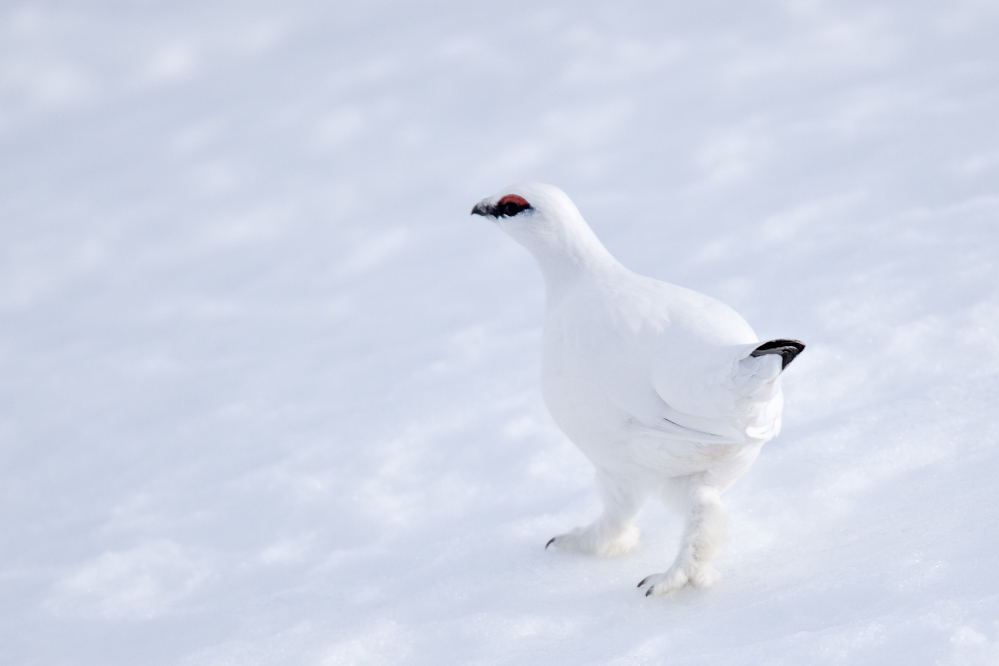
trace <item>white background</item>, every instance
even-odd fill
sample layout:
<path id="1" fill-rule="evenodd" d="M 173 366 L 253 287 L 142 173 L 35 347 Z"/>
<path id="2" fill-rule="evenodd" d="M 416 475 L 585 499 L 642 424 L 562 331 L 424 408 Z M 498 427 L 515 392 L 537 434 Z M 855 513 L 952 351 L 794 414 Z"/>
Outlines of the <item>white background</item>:
<path id="1" fill-rule="evenodd" d="M 21 665 L 398 664 L 999 664 L 999 5 L 993 0 L 862 2 L 443 2 L 8 2 L 0 3 L 0 663 Z M 762 337 L 799 337 L 809 346 L 787 373 L 784 431 L 726 497 L 731 533 L 717 588 L 646 600 L 636 582 L 669 566 L 680 522 L 655 504 L 642 516 L 643 546 L 629 557 L 604 561 L 543 549 L 550 536 L 591 519 L 597 508 L 588 463 L 554 427 L 540 400 L 538 373 L 543 287 L 532 258 L 470 207 L 506 184 L 527 180 L 551 182 L 565 189 L 612 252 L 631 269 L 708 293 L 740 310 Z"/>

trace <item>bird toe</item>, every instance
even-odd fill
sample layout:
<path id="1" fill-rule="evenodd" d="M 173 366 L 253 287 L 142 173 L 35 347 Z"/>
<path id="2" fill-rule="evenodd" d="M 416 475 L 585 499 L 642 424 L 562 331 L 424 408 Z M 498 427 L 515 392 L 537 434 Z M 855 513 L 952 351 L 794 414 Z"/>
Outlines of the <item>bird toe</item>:
<path id="1" fill-rule="evenodd" d="M 690 582 L 688 574 L 682 569 L 672 569 L 664 573 L 651 575 L 642 580 L 638 587 L 648 586 L 645 592 L 645 597 L 654 596 L 666 596 L 682 588 Z"/>

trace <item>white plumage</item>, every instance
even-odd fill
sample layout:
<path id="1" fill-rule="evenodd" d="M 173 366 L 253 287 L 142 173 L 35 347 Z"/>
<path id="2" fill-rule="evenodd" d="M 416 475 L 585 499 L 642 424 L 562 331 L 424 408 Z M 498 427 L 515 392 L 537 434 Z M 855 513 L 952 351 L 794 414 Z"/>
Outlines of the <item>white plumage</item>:
<path id="1" fill-rule="evenodd" d="M 762 344 L 744 319 L 729 307 L 705 295 L 633 273 L 616 261 L 592 232 L 571 200 L 558 187 L 530 182 L 510 187 L 476 205 L 472 212 L 490 218 L 534 255 L 545 279 L 546 297 L 542 378 L 544 400 L 556 423 L 593 463 L 605 511 L 594 523 L 554 537 L 547 545 L 608 556 L 626 553 L 637 545 L 638 530 L 632 525 L 648 495 L 659 494 L 686 513 L 686 525 L 680 552 L 667 572 L 649 576 L 638 585 L 653 595 L 664 595 L 689 583 L 699 587 L 710 585 L 719 576 L 711 564 L 724 540 L 724 518 L 718 496 L 752 465 L 763 444 L 779 432 L 783 400 L 780 383 L 782 369 L 805 347 L 799 341 L 777 340 Z"/>

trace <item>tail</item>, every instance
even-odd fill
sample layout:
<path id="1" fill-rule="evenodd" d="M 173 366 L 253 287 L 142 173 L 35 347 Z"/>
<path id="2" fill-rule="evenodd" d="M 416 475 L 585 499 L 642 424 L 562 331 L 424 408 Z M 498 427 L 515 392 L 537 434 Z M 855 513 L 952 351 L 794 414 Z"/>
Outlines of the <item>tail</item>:
<path id="1" fill-rule="evenodd" d="M 780 376 L 784 369 L 806 346 L 798 340 L 776 339 L 760 344 L 738 363 L 739 369 L 733 379 L 733 386 L 740 399 L 737 409 L 741 414 L 741 426 L 749 437 L 767 440 L 777 435 L 780 430 L 783 399 L 780 387 Z M 779 355 L 782 360 L 779 368 L 775 357 Z"/>
<path id="2" fill-rule="evenodd" d="M 788 339 L 776 339 L 763 343 L 751 352 L 750 356 L 755 357 L 771 354 L 779 354 L 782 358 L 782 366 L 781 370 L 785 369 L 804 349 L 805 345 L 800 341 Z"/>

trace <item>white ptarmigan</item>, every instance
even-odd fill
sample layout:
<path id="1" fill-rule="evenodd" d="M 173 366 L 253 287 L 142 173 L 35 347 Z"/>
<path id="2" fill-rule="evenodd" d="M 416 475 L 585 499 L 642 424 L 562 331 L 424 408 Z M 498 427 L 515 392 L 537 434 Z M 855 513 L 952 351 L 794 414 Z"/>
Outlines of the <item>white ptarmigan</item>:
<path id="1" fill-rule="evenodd" d="M 720 577 L 712 564 L 725 538 L 725 521 L 719 495 L 751 466 L 764 443 L 779 433 L 783 401 L 780 384 L 782 371 L 805 347 L 800 341 L 779 339 L 761 343 L 747 322 L 731 308 L 703 294 L 635 274 L 618 262 L 597 238 L 567 195 L 552 185 L 529 183 L 512 186 L 476 204 L 471 213 L 493 219 L 504 231 L 533 254 L 541 269 L 547 290 L 543 345 L 542 382 L 544 400 L 557 425 L 594 464 L 604 513 L 591 524 L 554 537 L 546 545 L 607 556 L 625 553 L 637 546 L 639 532 L 633 524 L 647 496 L 658 493 L 685 513 L 686 523 L 679 554 L 667 572 L 650 575 L 638 584 L 648 595 L 665 595 L 688 584 L 706 588 Z"/>

